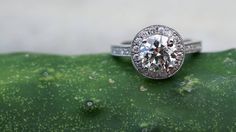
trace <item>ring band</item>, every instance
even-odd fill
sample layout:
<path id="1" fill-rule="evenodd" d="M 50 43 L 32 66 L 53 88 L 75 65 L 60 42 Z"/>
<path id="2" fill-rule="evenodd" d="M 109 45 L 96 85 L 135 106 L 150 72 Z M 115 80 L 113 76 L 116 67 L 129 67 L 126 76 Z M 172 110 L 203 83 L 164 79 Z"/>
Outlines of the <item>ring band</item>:
<path id="1" fill-rule="evenodd" d="M 120 44 L 118 45 L 112 45 L 111 48 L 111 54 L 114 56 L 129 56 L 127 57 L 131 56 L 131 47 L 132 41 L 125 41 Z M 200 52 L 202 48 L 201 43 L 201 41 L 196 41 L 188 39 L 184 39 L 186 40 L 182 40 L 184 41 L 185 53 L 187 53 L 187 54 Z"/>
<path id="2" fill-rule="evenodd" d="M 162 25 L 153 25 L 143 29 L 134 37 L 133 41 L 128 41 L 124 42 L 119 45 L 115 45 L 111 46 L 111 55 L 116 56 L 130 56 L 134 67 L 139 73 L 148 78 L 155 79 L 165 79 L 170 77 L 177 73 L 181 67 L 184 61 L 185 55 L 191 53 L 196 53 L 201 51 L 202 47 L 201 41 L 194 41 L 190 39 L 183 40 L 181 35 L 175 30 L 169 27 Z"/>

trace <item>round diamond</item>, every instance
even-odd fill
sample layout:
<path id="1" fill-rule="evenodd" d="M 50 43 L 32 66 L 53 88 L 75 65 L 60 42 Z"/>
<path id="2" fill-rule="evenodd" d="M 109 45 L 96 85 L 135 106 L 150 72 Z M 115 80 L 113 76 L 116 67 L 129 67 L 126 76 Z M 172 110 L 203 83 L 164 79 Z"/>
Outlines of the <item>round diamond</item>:
<path id="1" fill-rule="evenodd" d="M 137 53 L 139 51 L 139 47 L 138 46 L 134 46 L 133 48 L 133 52 Z"/>
<path id="2" fill-rule="evenodd" d="M 133 57 L 134 62 L 135 61 L 138 61 L 139 59 L 139 55 L 137 54 L 136 53 Z"/>
<path id="3" fill-rule="evenodd" d="M 175 52 L 177 49 L 172 43 L 168 42 L 168 37 L 160 35 L 155 35 L 148 37 L 149 38 L 143 40 L 143 42 L 140 47 L 139 51 L 139 56 L 141 60 L 142 64 L 142 68 L 143 67 L 155 72 L 160 71 L 169 70 L 169 68 L 171 68 L 175 66 L 176 57 L 176 53 Z"/>
<path id="4" fill-rule="evenodd" d="M 136 63 L 133 63 L 135 67 L 139 72 L 145 76 L 150 77 L 148 78 L 161 79 L 166 78 L 171 76 L 176 72 L 177 72 L 180 67 L 183 63 L 184 53 L 183 49 L 179 48 L 179 45 L 183 45 L 182 41 L 180 41 L 182 42 L 177 44 L 176 38 L 177 36 L 177 39 L 182 40 L 182 39 L 178 33 L 176 36 L 176 32 L 172 29 L 165 26 L 159 26 L 157 25 L 158 28 L 154 28 L 160 30 L 160 29 L 164 29 L 166 30 L 161 30 L 161 34 L 160 32 L 154 32 L 152 27 L 152 33 L 154 34 L 150 34 L 147 36 L 143 37 L 141 42 L 137 44 L 133 40 L 132 47 L 136 52 L 132 54 L 133 58 L 136 58 L 132 60 L 137 62 L 137 57 L 140 64 L 141 65 L 136 65 Z M 151 29 L 147 27 L 141 31 L 135 36 L 142 36 L 143 30 L 147 31 L 145 30 Z M 139 69 L 145 69 L 149 72 L 142 73 L 144 72 L 143 71 Z M 138 52 L 137 50 L 137 46 L 135 45 L 138 45 Z M 168 34 L 167 36 L 165 32 L 169 33 Z M 172 36 L 175 35 L 175 37 Z"/>

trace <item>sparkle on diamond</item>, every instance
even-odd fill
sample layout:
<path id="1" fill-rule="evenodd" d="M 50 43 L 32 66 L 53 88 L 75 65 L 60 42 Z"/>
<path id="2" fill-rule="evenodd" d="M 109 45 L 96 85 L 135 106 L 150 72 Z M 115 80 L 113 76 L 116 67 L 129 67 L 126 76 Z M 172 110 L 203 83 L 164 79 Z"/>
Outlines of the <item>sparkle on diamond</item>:
<path id="1" fill-rule="evenodd" d="M 161 35 L 153 35 L 145 39 L 143 39 L 142 43 L 139 48 L 139 58 L 141 61 L 142 67 L 151 71 L 155 72 L 164 71 L 169 72 L 172 68 L 176 66 L 178 60 L 177 59 L 177 51 L 176 53 L 177 48 L 174 43 L 174 42 L 171 38 Z"/>

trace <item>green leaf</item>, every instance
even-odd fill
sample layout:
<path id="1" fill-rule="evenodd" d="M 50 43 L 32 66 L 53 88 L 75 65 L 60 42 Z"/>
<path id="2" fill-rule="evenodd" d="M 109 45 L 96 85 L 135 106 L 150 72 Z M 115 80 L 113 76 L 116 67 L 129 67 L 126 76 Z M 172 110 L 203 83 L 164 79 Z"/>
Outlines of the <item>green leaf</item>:
<path id="1" fill-rule="evenodd" d="M 123 58 L 113 57 L 108 54 L 101 54 L 77 56 L 62 56 L 28 53 L 4 54 L 0 55 L 0 131 L 236 131 L 236 49 L 214 53 L 205 53 L 188 55 L 181 69 L 177 74 L 170 78 L 165 80 L 152 80 L 145 78 L 136 72 L 131 63 L 129 58 L 121 59 Z"/>

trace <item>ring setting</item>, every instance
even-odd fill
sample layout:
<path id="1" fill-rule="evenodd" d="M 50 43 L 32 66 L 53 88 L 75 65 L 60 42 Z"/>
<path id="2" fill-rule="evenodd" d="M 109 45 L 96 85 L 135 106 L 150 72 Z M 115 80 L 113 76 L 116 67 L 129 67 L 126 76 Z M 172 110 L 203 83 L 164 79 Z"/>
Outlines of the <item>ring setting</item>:
<path id="1" fill-rule="evenodd" d="M 199 41 L 183 40 L 180 34 L 175 30 L 169 27 L 162 25 L 153 25 L 143 29 L 137 33 L 132 42 L 122 43 L 127 45 L 119 46 L 112 46 L 111 50 L 112 52 L 111 54 L 115 56 L 131 56 L 131 60 L 134 67 L 139 73 L 148 78 L 155 79 L 165 79 L 170 77 L 177 73 L 181 67 L 184 61 L 185 55 L 187 53 L 193 53 L 201 51 L 201 42 Z"/>

